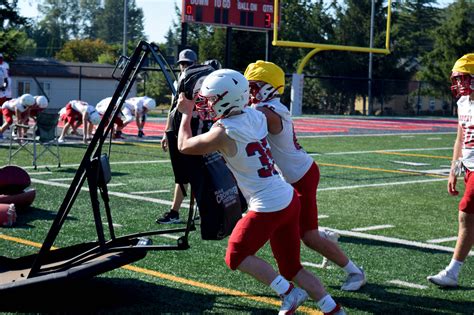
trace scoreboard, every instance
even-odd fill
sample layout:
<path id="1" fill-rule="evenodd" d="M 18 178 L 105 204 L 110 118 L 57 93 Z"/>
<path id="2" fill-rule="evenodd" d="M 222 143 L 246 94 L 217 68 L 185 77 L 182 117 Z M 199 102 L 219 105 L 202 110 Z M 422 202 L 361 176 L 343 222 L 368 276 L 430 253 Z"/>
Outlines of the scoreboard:
<path id="1" fill-rule="evenodd" d="M 273 29 L 274 21 L 274 0 L 250 0 L 246 1 L 234 0 L 183 0 L 182 11 L 182 22 L 209 24 L 234 27 L 237 28 L 245 28 L 261 30 L 269 30 Z"/>

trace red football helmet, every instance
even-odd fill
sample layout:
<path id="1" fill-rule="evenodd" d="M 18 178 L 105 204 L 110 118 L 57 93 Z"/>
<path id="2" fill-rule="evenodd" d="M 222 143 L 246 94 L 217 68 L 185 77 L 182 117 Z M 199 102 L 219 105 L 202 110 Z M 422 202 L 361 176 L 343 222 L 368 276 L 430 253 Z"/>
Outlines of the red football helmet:
<path id="1" fill-rule="evenodd" d="M 468 73 L 456 72 L 453 71 L 451 77 L 452 84 L 451 89 L 452 92 L 454 97 L 458 98 L 462 96 L 468 96 L 472 93 L 474 92 L 474 76 Z"/>

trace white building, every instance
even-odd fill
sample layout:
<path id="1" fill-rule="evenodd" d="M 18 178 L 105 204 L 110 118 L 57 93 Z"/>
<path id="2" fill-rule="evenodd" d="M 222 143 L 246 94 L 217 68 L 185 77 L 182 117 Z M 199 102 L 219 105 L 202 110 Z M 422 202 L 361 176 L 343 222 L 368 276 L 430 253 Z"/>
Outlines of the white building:
<path id="1" fill-rule="evenodd" d="M 65 106 L 71 100 L 75 99 L 84 101 L 94 106 L 102 99 L 113 95 L 117 86 L 119 81 L 112 77 L 114 66 L 101 64 L 57 61 L 52 59 L 38 58 L 20 59 L 10 63 L 10 73 L 12 80 L 12 94 L 13 98 L 17 97 L 25 93 L 36 95 L 45 95 L 49 100 L 49 109 L 59 109 Z M 133 84 L 128 97 L 136 96 L 136 83 Z"/>

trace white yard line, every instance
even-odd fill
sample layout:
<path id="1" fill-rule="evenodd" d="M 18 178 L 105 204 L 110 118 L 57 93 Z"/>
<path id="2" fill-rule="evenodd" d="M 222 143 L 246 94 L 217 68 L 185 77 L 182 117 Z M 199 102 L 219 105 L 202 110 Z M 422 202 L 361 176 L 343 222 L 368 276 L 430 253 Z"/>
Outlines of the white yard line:
<path id="1" fill-rule="evenodd" d="M 51 172 L 29 172 L 27 173 L 31 176 L 38 175 L 48 175 L 53 173 Z M 24 168 L 26 167 L 21 167 Z"/>
<path id="2" fill-rule="evenodd" d="M 352 135 L 348 134 L 324 135 L 298 135 L 298 138 L 323 138 L 342 137 L 346 138 L 353 137 L 373 137 L 394 136 L 398 136 L 405 137 L 409 136 L 428 135 L 454 135 L 458 132 L 454 131 L 452 132 L 431 132 L 409 133 L 396 133 L 374 134 L 356 134 Z"/>
<path id="3" fill-rule="evenodd" d="M 457 240 L 457 236 L 452 237 L 444 238 L 428 240 L 425 242 L 430 243 L 441 243 L 455 241 Z"/>
<path id="4" fill-rule="evenodd" d="M 60 181 L 71 181 L 75 178 L 54 178 L 53 179 L 49 179 L 47 180 L 57 182 Z"/>
<path id="5" fill-rule="evenodd" d="M 432 164 L 426 163 L 411 162 L 407 161 L 390 161 L 390 162 L 398 164 L 414 166 L 429 166 Z"/>
<path id="6" fill-rule="evenodd" d="M 318 219 L 322 219 L 330 217 L 327 215 L 318 215 Z"/>
<path id="7" fill-rule="evenodd" d="M 378 230 L 383 229 L 391 228 L 395 227 L 392 225 L 388 225 L 389 224 L 385 225 L 380 225 L 364 227 L 350 229 L 353 231 L 361 232 L 366 231 Z"/>
<path id="8" fill-rule="evenodd" d="M 173 204 L 172 201 L 165 200 L 161 199 L 146 197 L 142 196 L 138 196 L 126 193 L 117 192 L 109 191 L 108 194 L 111 195 L 119 197 L 131 199 L 136 200 L 144 201 L 171 206 Z M 43 184 L 58 187 L 68 188 L 71 186 L 67 184 L 58 183 L 45 180 L 33 179 L 30 180 L 34 183 Z M 182 203 L 182 208 L 188 208 L 189 204 Z M 90 190 L 86 187 L 82 187 L 82 190 L 86 191 Z"/>
<path id="9" fill-rule="evenodd" d="M 163 193 L 168 193 L 171 191 L 169 190 L 156 190 L 154 191 L 142 191 L 132 192 L 128 192 L 131 194 L 142 195 L 146 194 Z"/>
<path id="10" fill-rule="evenodd" d="M 338 152 L 322 153 L 310 153 L 309 155 L 313 156 L 330 155 L 339 155 L 360 154 L 374 153 L 387 152 L 402 152 L 423 151 L 429 151 L 448 150 L 452 150 L 452 147 L 439 147 L 437 148 L 410 148 L 400 149 L 378 150 L 356 151 Z"/>
<path id="11" fill-rule="evenodd" d="M 320 227 L 320 229 L 329 229 L 341 235 L 354 237 L 373 240 L 385 242 L 394 244 L 398 244 L 412 247 L 429 249 L 442 251 L 449 252 L 454 252 L 454 248 L 438 245 L 433 244 L 429 244 L 421 242 L 405 240 L 392 237 L 388 237 L 358 232 L 352 231 L 340 230 L 332 228 L 326 227 Z M 474 251 L 470 251 L 469 256 L 474 256 Z"/>
<path id="12" fill-rule="evenodd" d="M 405 287 L 413 288 L 418 289 L 427 289 L 428 287 L 429 286 L 417 284 L 403 281 L 399 280 L 391 280 L 387 282 L 389 283 Z"/>
<path id="13" fill-rule="evenodd" d="M 139 164 L 145 164 L 166 163 L 170 163 L 170 160 L 152 160 L 148 161 L 121 161 L 109 162 L 110 165 L 120 165 Z M 60 166 L 63 168 L 66 167 L 79 167 L 80 164 L 65 164 Z M 41 165 L 37 167 L 39 168 L 45 167 L 48 168 L 57 168 L 57 164 L 53 165 Z M 34 166 L 26 166 L 24 167 L 22 166 L 23 169 L 34 169 Z M 39 174 L 37 173 L 31 173 L 34 174 Z"/>
<path id="14" fill-rule="evenodd" d="M 373 187 L 378 187 L 387 186 L 398 185 L 413 184 L 430 182 L 447 181 L 447 179 L 445 178 L 436 178 L 432 179 L 419 180 L 409 181 L 404 181 L 388 183 L 370 184 L 360 185 L 346 186 L 334 187 L 318 188 L 318 192 L 323 191 L 339 190 L 352 189 L 360 188 Z"/>
<path id="15" fill-rule="evenodd" d="M 431 249 L 448 252 L 454 252 L 454 248 L 444 246 L 400 239 L 391 237 L 387 237 L 359 232 L 341 230 L 325 227 L 319 227 L 322 229 L 329 229 L 341 235 L 355 237 L 380 241 L 389 243 L 398 244 L 419 248 Z M 131 194 L 109 191 L 109 195 L 136 200 L 144 201 L 171 206 L 172 202 L 167 200 L 138 196 Z M 71 185 L 55 182 L 36 179 L 32 178 L 32 182 L 38 184 L 42 184 L 56 187 L 69 188 Z M 189 208 L 189 204 L 182 203 L 182 208 Z M 446 180 L 444 179 L 435 179 L 431 180 L 425 180 L 428 181 L 433 181 Z M 474 251 L 470 251 L 469 256 L 474 256 Z M 81 190 L 88 191 L 88 187 L 83 187 Z M 409 184 L 422 181 L 405 182 Z M 365 187 L 370 186 L 379 186 L 381 185 L 364 185 Z M 333 188 L 329 188 L 328 190 L 333 190 Z M 401 184 L 400 182 L 393 184 Z M 363 185 L 357 186 L 362 187 Z M 349 186 L 348 188 L 353 188 Z M 343 189 L 339 187 L 338 189 Z"/>

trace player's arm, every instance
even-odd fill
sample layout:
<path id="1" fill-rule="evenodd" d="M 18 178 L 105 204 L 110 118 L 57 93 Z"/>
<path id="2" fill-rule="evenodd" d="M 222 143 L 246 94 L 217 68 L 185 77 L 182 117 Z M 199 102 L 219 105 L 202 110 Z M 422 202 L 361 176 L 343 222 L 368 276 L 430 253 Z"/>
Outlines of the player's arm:
<path id="1" fill-rule="evenodd" d="M 281 117 L 275 112 L 271 109 L 267 107 L 257 107 L 256 109 L 263 113 L 266 116 L 267 124 L 268 131 L 272 134 L 279 134 L 282 130 L 283 129 Z"/>
<path id="2" fill-rule="evenodd" d="M 86 143 L 87 141 L 89 127 L 89 123 L 88 118 L 89 116 L 87 111 L 86 111 L 82 114 L 83 128 L 83 142 Z"/>
<path id="3" fill-rule="evenodd" d="M 225 134 L 225 130 L 220 127 L 212 128 L 209 132 L 193 137 L 191 127 L 192 112 L 194 108 L 194 101 L 185 98 L 184 93 L 180 93 L 178 103 L 178 110 L 183 114 L 178 135 L 178 148 L 181 153 L 192 155 L 201 155 L 217 151 L 228 151 L 232 144 L 229 142 L 233 141 Z"/>
<path id="4" fill-rule="evenodd" d="M 459 194 L 460 193 L 456 190 L 457 178 L 457 177 L 454 170 L 457 162 L 462 155 L 462 136 L 463 132 L 462 128 L 459 124 L 458 127 L 456 139 L 453 148 L 453 155 L 451 165 L 451 170 L 449 175 L 447 189 L 449 194 L 455 196 Z"/>

